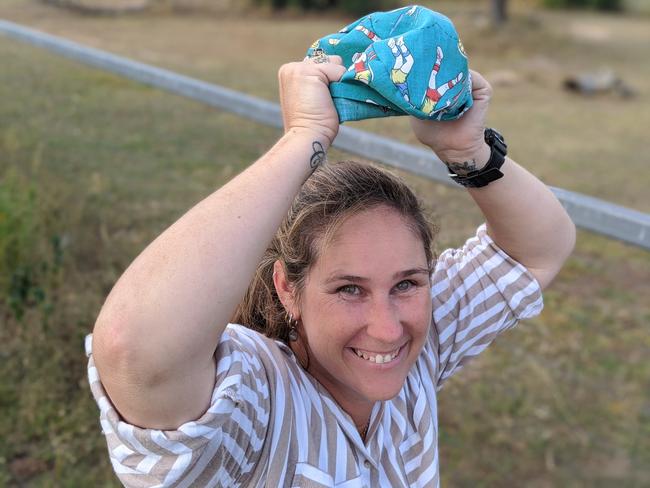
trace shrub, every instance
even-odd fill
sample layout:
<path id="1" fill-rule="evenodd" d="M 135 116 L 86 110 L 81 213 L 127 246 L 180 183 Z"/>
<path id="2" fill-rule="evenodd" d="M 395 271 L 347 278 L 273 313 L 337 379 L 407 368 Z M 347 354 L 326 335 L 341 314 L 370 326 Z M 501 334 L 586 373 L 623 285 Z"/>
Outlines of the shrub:
<path id="1" fill-rule="evenodd" d="M 305 10 L 323 10 L 336 9 L 350 14 L 359 15 L 363 15 L 375 11 L 389 10 L 400 6 L 401 2 L 394 0 L 256 0 L 255 4 L 268 6 L 275 10 L 282 9 L 288 7 L 296 7 Z"/>
<path id="2" fill-rule="evenodd" d="M 47 306 L 47 285 L 60 269 L 62 256 L 61 241 L 58 235 L 47 235 L 46 223 L 41 212 L 39 197 L 36 186 L 11 166 L 4 174 L 0 175 L 0 309 L 6 308 L 8 313 L 20 320 L 27 308 L 37 306 Z"/>
<path id="3" fill-rule="evenodd" d="M 587 8 L 599 10 L 617 11 L 623 9 L 622 0 L 544 0 L 544 5 L 553 8 Z"/>

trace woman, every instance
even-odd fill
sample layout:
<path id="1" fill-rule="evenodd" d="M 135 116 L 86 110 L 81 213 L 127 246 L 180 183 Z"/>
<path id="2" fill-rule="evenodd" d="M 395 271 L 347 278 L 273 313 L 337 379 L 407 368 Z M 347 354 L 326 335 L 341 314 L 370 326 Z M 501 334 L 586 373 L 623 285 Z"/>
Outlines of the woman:
<path id="1" fill-rule="evenodd" d="M 88 345 L 90 381 L 102 412 L 102 423 L 116 473 L 127 486 L 433 486 L 438 484 L 436 389 L 466 360 L 481 352 L 498 333 L 541 310 L 540 290 L 549 284 L 574 246 L 575 229 L 560 204 L 543 184 L 508 157 L 501 168 L 504 177 L 469 191 L 488 223 L 462 249 L 446 251 L 434 262 L 430 249 L 432 236 L 414 196 L 399 180 L 384 171 L 355 163 L 322 165 L 321 148 L 328 149 L 338 132 L 338 119 L 327 86 L 345 73 L 340 59 L 334 56 L 284 65 L 278 72 L 285 134 L 264 156 L 226 185 L 191 209 L 144 250 L 116 283 L 101 312 Z M 473 108 L 455 122 L 411 121 L 416 136 L 461 176 L 480 169 L 492 155 L 483 135 L 491 88 L 478 73 L 473 73 Z"/>

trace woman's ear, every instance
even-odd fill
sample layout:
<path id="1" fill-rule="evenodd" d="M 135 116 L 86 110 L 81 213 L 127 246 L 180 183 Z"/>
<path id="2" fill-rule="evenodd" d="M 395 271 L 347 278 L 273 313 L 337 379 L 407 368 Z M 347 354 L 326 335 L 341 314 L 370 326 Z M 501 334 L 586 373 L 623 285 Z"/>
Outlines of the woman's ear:
<path id="1" fill-rule="evenodd" d="M 298 309 L 296 305 L 296 301 L 294 295 L 294 287 L 292 283 L 288 281 L 285 269 L 281 261 L 277 259 L 274 264 L 273 273 L 273 281 L 278 296 L 285 309 L 294 319 L 298 320 L 297 313 Z"/>

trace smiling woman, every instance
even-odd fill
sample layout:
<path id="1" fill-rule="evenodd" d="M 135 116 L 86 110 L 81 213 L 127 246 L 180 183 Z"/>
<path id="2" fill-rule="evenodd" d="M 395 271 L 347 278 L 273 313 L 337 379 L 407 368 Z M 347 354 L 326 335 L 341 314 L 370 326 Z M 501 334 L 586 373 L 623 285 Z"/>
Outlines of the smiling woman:
<path id="1" fill-rule="evenodd" d="M 378 207 L 352 216 L 341 226 L 330 243 L 310 270 L 300 304 L 296 309 L 302 319 L 305 343 L 310 347 L 310 373 L 326 388 L 361 429 L 368 423 L 374 402 L 389 400 L 398 394 L 425 341 L 431 320 L 431 301 L 428 262 L 421 237 L 411 230 L 403 217 L 388 207 Z M 293 298 L 281 277 L 276 279 L 282 300 L 293 309 Z"/>
<path id="2" fill-rule="evenodd" d="M 504 331 L 542 310 L 541 288 L 550 283 L 573 246 L 574 228 L 561 206 L 545 186 L 504 154 L 506 146 L 494 131 L 483 131 L 491 89 L 479 73 L 472 72 L 474 106 L 459 120 L 451 122 L 412 120 L 415 135 L 446 161 L 483 212 L 486 222 L 460 249 L 445 250 L 436 260 L 431 253 L 432 234 L 416 197 L 398 178 L 377 167 L 351 162 L 327 165 L 321 156 L 336 136 L 340 124 L 327 86 L 347 71 L 335 55 L 324 62 L 291 63 L 280 68 L 280 91 L 286 133 L 271 150 L 232 181 L 196 205 L 147 247 L 123 274 L 108 297 L 87 344 L 90 384 L 99 406 L 113 466 L 126 486 L 330 486 L 363 487 L 435 486 L 439 483 L 437 393 L 443 383 Z"/>
<path id="3" fill-rule="evenodd" d="M 423 343 L 431 320 L 430 273 L 432 234 L 417 199 L 404 183 L 388 173 L 372 166 L 351 162 L 320 168 L 303 187 L 274 241 L 267 251 L 249 292 L 234 320 L 243 324 L 253 324 L 266 335 L 287 341 L 289 334 L 288 314 L 297 322 L 298 336 L 290 344 L 300 362 L 330 393 L 360 427 L 367 424 L 374 400 L 392 398 L 399 390 Z M 275 321 L 272 328 L 268 328 L 269 310 L 274 310 Z M 381 382 L 374 376 L 382 373 Z"/>

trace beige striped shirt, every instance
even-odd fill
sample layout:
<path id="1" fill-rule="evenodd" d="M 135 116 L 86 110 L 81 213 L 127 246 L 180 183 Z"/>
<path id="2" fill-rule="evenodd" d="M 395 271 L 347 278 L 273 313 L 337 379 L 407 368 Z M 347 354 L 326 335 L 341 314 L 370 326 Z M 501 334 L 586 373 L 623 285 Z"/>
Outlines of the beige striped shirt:
<path id="1" fill-rule="evenodd" d="M 240 325 L 228 324 L 217 348 L 217 376 L 209 410 L 200 418 L 170 431 L 139 428 L 122 421 L 103 389 L 92 356 L 92 335 L 87 336 L 88 372 L 91 389 L 100 409 L 100 420 L 114 470 L 125 485 L 132 487 L 235 487 L 435 487 L 439 485 L 438 452 L 437 392 L 446 380 L 469 360 L 484 350 L 499 333 L 514 326 L 518 320 L 539 314 L 543 306 L 539 285 L 531 274 L 497 247 L 482 227 L 461 249 L 443 251 L 436 263 L 432 279 L 433 321 L 428 340 L 399 394 L 393 399 L 375 404 L 365 443 L 361 438 L 352 420 L 319 383 L 301 368 L 289 347 Z"/>

